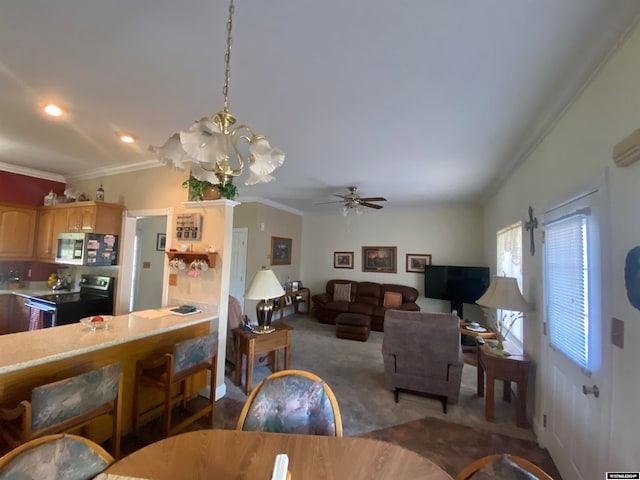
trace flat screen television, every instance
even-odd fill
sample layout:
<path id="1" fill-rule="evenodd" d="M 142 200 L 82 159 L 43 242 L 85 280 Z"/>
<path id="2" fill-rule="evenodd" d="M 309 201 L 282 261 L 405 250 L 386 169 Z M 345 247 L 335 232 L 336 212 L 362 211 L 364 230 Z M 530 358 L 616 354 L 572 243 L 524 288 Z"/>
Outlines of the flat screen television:
<path id="1" fill-rule="evenodd" d="M 489 286 L 490 282 L 490 274 L 489 267 L 473 266 L 459 266 L 425 265 L 425 297 L 430 298 L 450 301 L 451 307 L 451 311 L 456 310 L 459 317 L 463 319 L 462 303 L 473 303 L 483 295 Z"/>

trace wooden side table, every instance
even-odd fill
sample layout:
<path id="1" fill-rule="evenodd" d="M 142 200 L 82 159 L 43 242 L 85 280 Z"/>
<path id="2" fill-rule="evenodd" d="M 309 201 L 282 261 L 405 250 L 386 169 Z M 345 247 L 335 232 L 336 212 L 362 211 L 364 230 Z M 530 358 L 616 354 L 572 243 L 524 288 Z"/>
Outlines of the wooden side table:
<path id="1" fill-rule="evenodd" d="M 469 322 L 461 322 L 459 327 L 461 335 L 465 336 L 472 337 L 475 345 L 477 337 L 481 337 L 486 340 L 491 339 L 496 339 L 496 335 L 490 327 L 485 325 L 479 325 L 487 331 L 483 332 L 478 332 L 467 329 L 472 324 Z M 464 355 L 464 363 L 476 366 L 477 364 L 476 357 L 477 346 L 472 346 L 463 343 L 462 349 L 465 354 L 474 354 L 470 356 Z"/>
<path id="2" fill-rule="evenodd" d="M 494 390 L 495 380 L 503 380 L 503 399 L 508 402 L 511 400 L 511 381 L 516 382 L 517 388 L 516 422 L 518 427 L 526 428 L 526 407 L 527 387 L 529 368 L 529 362 L 523 354 L 510 344 L 504 344 L 512 356 L 499 356 L 491 353 L 490 347 L 486 343 L 478 341 L 477 358 L 477 396 L 483 397 L 485 388 L 484 377 L 485 370 L 487 376 L 485 412 L 486 421 L 494 422 L 494 409 L 495 397 Z"/>
<path id="3" fill-rule="evenodd" d="M 294 306 L 294 313 L 297 314 L 302 313 L 307 314 L 311 314 L 311 294 L 309 288 L 302 288 L 291 292 L 287 292 L 280 297 L 278 311 L 279 309 L 279 320 L 283 320 L 284 311 L 285 307 L 290 306 Z M 305 295 L 306 299 L 296 301 L 295 299 L 292 299 L 292 303 L 288 305 L 285 304 L 285 297 L 293 297 L 296 295 Z M 306 309 L 303 313 L 299 311 L 299 305 L 306 303 Z"/>
<path id="4" fill-rule="evenodd" d="M 246 356 L 245 392 L 248 396 L 253 387 L 253 363 L 256 354 L 266 353 L 271 352 L 273 359 L 273 371 L 279 371 L 279 350 L 284 348 L 284 370 L 289 369 L 290 365 L 290 349 L 291 331 L 294 329 L 282 321 L 278 321 L 271 324 L 275 331 L 263 334 L 259 334 L 248 331 L 241 327 L 233 330 L 236 353 L 235 366 L 235 385 L 241 385 L 242 379 L 242 354 Z"/>

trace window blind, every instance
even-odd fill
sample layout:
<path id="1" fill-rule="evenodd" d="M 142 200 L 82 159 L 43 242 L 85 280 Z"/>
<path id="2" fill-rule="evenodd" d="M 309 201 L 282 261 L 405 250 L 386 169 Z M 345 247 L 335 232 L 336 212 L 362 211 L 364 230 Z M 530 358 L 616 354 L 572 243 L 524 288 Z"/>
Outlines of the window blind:
<path id="1" fill-rule="evenodd" d="M 545 225 L 545 267 L 547 287 L 547 312 L 551 345 L 562 352 L 583 369 L 589 371 L 589 290 L 588 225 L 588 210 L 583 210 L 562 217 Z"/>

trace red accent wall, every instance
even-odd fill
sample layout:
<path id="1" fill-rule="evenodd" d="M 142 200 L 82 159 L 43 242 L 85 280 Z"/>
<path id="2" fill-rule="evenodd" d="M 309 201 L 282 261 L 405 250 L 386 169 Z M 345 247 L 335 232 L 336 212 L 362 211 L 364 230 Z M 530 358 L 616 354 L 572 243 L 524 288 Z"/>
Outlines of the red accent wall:
<path id="1" fill-rule="evenodd" d="M 44 197 L 52 190 L 57 194 L 62 196 L 66 187 L 66 183 L 57 182 L 4 171 L 0 171 L 0 202 L 39 206 L 44 205 Z"/>
<path id="2" fill-rule="evenodd" d="M 57 182 L 4 171 L 0 171 L 0 202 L 36 206 L 44 205 L 44 197 L 52 190 L 57 194 L 62 196 L 66 187 L 65 183 Z M 57 272 L 58 265 L 38 262 L 12 262 L 0 261 L 0 289 L 3 288 L 6 277 L 9 270 L 16 270 L 20 272 L 22 281 L 45 281 L 51 273 Z M 31 277 L 26 276 L 31 268 Z"/>

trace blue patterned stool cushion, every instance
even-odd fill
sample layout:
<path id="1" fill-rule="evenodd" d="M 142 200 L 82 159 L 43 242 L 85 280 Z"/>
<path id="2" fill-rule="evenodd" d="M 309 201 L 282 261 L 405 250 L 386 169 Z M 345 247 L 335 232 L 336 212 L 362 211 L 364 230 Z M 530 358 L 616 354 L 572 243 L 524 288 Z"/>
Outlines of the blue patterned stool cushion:
<path id="1" fill-rule="evenodd" d="M 174 365 L 173 370 L 174 374 L 181 372 L 189 368 L 204 362 L 210 363 L 217 349 L 218 339 L 218 333 L 213 333 L 208 335 L 188 340 L 178 343 L 174 347 Z"/>
<path id="2" fill-rule="evenodd" d="M 0 480 L 87 480 L 93 478 L 107 468 L 109 463 L 87 445 L 69 437 L 63 436 L 55 441 L 42 444 L 26 451 L 15 458 L 0 472 Z"/>
<path id="3" fill-rule="evenodd" d="M 110 402 L 116 398 L 118 392 L 121 363 L 116 363 L 74 377 L 49 384 L 33 389 L 31 402 L 32 406 L 32 431 L 37 431 L 50 425 L 58 423 Z"/>
<path id="4" fill-rule="evenodd" d="M 255 397 L 248 412 L 243 430 L 283 433 L 288 433 L 322 435 L 335 435 L 336 431 L 334 414 L 330 400 L 324 389 L 324 382 L 319 382 L 300 376 L 290 375 L 267 380 Z"/>

